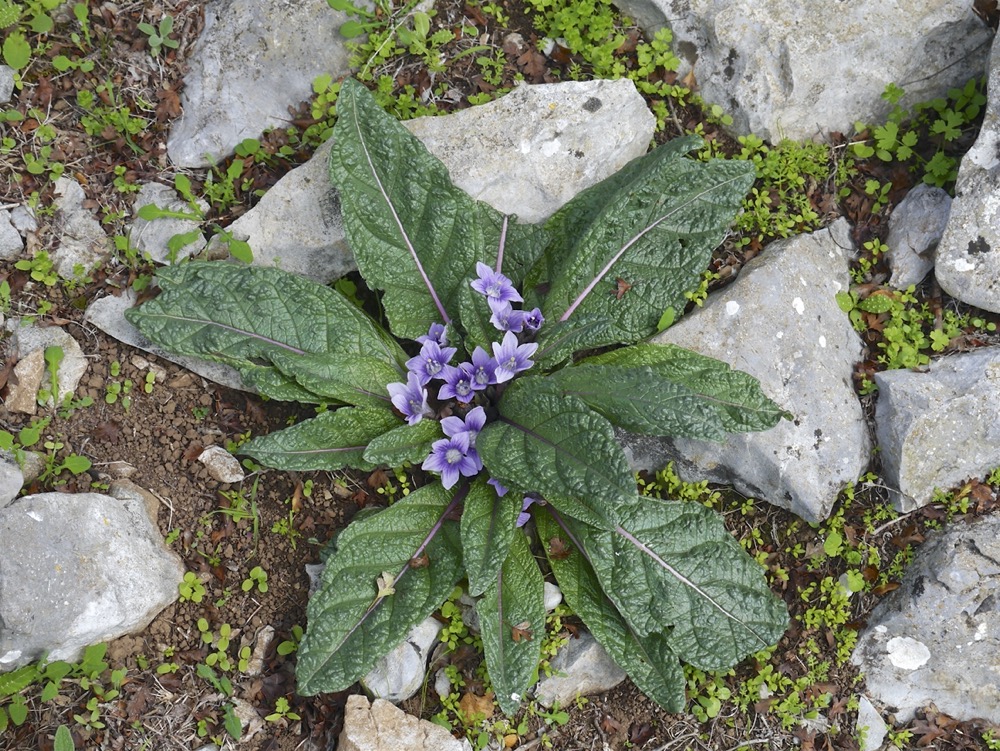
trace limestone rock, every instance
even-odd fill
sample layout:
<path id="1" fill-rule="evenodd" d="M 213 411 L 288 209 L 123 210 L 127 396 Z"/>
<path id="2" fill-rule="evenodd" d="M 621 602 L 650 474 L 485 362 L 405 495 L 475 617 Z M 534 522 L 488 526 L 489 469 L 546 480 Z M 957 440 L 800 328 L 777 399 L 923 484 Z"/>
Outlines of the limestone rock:
<path id="1" fill-rule="evenodd" d="M 890 283 L 898 289 L 905 289 L 909 286 L 919 284 L 934 265 L 934 254 L 948 221 L 952 199 L 943 189 L 920 183 L 892 212 L 886 244 L 889 248 L 887 255 L 892 274 Z"/>
<path id="2" fill-rule="evenodd" d="M 5 104 L 11 101 L 14 85 L 14 70 L 8 66 L 0 64 L 0 104 Z"/>
<path id="3" fill-rule="evenodd" d="M 24 242 L 18 231 L 13 225 L 10 212 L 3 209 L 0 213 L 0 260 L 5 261 L 10 261 L 15 259 L 20 255 L 24 248 Z"/>
<path id="4" fill-rule="evenodd" d="M 431 616 L 413 628 L 405 639 L 391 651 L 380 659 L 375 666 L 361 681 L 362 686 L 374 697 L 393 702 L 400 702 L 413 696 L 422 686 L 425 675 L 428 655 L 435 644 L 442 627 L 441 623 Z"/>
<path id="5" fill-rule="evenodd" d="M 940 711 L 961 720 L 981 717 L 992 723 L 1000 723 L 1000 665 L 996 662 L 1000 649 L 1000 608 L 997 603 L 997 592 L 1000 585 L 1000 518 L 994 516 L 956 525 L 943 533 L 935 533 L 922 545 L 899 587 L 874 609 L 869 619 L 869 625 L 861 634 L 852 659 L 865 675 L 868 695 L 894 709 L 899 722 L 909 722 L 917 709 L 933 702 Z"/>
<path id="6" fill-rule="evenodd" d="M 580 695 L 588 695 L 606 692 L 625 679 L 626 674 L 611 658 L 604 649 L 589 632 L 581 631 L 562 648 L 551 662 L 553 673 L 541 679 L 536 688 L 536 698 L 543 706 L 550 707 L 557 702 L 561 706 L 567 706 Z"/>
<path id="7" fill-rule="evenodd" d="M 876 411 L 876 434 L 882 457 L 884 475 L 892 490 L 895 505 L 899 510 L 909 511 L 930 503 L 935 489 L 949 489 L 972 477 L 984 476 L 1000 464 L 1000 347 L 989 347 L 941 359 L 920 370 L 892 370 L 876 374 L 874 379 L 880 391 Z"/>
<path id="8" fill-rule="evenodd" d="M 44 349 L 51 347 L 58 347 L 62 349 L 63 357 L 57 369 L 58 404 L 74 393 L 88 366 L 88 362 L 80 346 L 73 336 L 59 327 L 18 326 L 14 329 L 13 340 L 17 351 L 22 358 L 34 356 L 42 358 L 42 367 L 44 372 Z M 52 404 L 51 397 L 47 403 Z"/>
<path id="9" fill-rule="evenodd" d="M 325 0 L 221 0 L 206 5 L 204 28 L 191 53 L 181 101 L 183 116 L 173 124 L 167 146 L 172 163 L 179 167 L 204 167 L 227 157 L 244 138 L 257 137 L 268 127 L 286 127 L 289 107 L 311 98 L 311 83 L 320 74 L 329 74 L 335 80 L 349 72 L 347 50 L 337 30 L 348 19 L 344 13 L 332 10 Z"/>
<path id="10" fill-rule="evenodd" d="M 231 484 L 240 482 L 244 479 L 245 475 L 238 459 L 223 448 L 218 446 L 209 446 L 199 455 L 197 460 L 205 466 L 210 476 L 218 482 Z"/>
<path id="11" fill-rule="evenodd" d="M 10 452 L 0 450 L 0 510 L 9 504 L 21 490 L 24 484 L 24 477 L 22 471 L 15 458 Z"/>
<path id="12" fill-rule="evenodd" d="M 673 458 L 683 479 L 731 483 L 741 492 L 787 509 L 812 522 L 826 518 L 841 488 L 864 472 L 870 456 L 870 443 L 862 409 L 852 386 L 852 369 L 862 352 L 862 343 L 835 301 L 835 293 L 849 286 L 848 263 L 852 251 L 847 222 L 843 218 L 825 230 L 776 242 L 745 266 L 736 282 L 708 298 L 705 305 L 656 337 L 654 341 L 679 345 L 723 361 L 758 378 L 765 394 L 794 416 L 765 432 L 730 435 L 722 444 L 684 439 L 660 439 L 625 435 L 625 444 L 635 468 L 657 469 Z"/>
<path id="13" fill-rule="evenodd" d="M 110 250 L 109 239 L 99 222 L 89 210 L 84 207 L 85 195 L 81 186 L 71 178 L 61 177 L 56 180 L 55 189 L 56 227 L 59 238 L 56 249 L 50 254 L 58 275 L 65 279 L 75 279 L 79 270 L 88 271 L 98 264 Z"/>
<path id="14" fill-rule="evenodd" d="M 49 660 L 77 660 L 86 646 L 141 630 L 165 607 L 176 599 L 184 568 L 179 557 L 166 547 L 142 500 L 134 495 L 123 500 L 95 493 L 72 494 L 46 493 L 19 498 L 0 511 L 0 671 L 7 671 L 35 661 L 47 652 Z"/>
<path id="15" fill-rule="evenodd" d="M 85 314 L 85 320 L 119 341 L 179 365 L 213 382 L 229 388 L 245 391 L 249 390 L 243 383 L 238 371 L 227 365 L 174 354 L 159 348 L 143 336 L 140 331 L 125 319 L 124 312 L 136 304 L 136 293 L 130 288 L 118 296 L 108 296 L 94 300 L 88 307 Z"/>
<path id="16" fill-rule="evenodd" d="M 33 210 L 30 206 L 22 204 L 14 207 L 9 213 L 10 222 L 18 232 L 24 235 L 38 231 L 38 223 Z"/>
<path id="17" fill-rule="evenodd" d="M 6 408 L 10 411 L 26 414 L 35 414 L 37 410 L 37 396 L 46 368 L 43 351 L 37 350 L 20 359 L 14 367 L 14 378 L 9 388 L 5 403 Z"/>
<path id="18" fill-rule="evenodd" d="M 169 211 L 192 213 L 191 207 L 179 197 L 173 188 L 157 183 L 150 183 L 143 186 L 137 195 L 133 207 L 134 217 L 129 238 L 132 245 L 158 263 L 164 264 L 170 262 L 171 252 L 168 245 L 172 237 L 194 231 L 199 229 L 201 223 L 197 220 L 166 217 L 149 220 L 138 217 L 138 210 L 144 206 L 152 204 Z M 199 233 L 194 241 L 178 249 L 175 256 L 175 261 L 197 254 L 207 245 L 207 240 Z M 207 213 L 210 207 L 203 199 L 199 199 L 199 207 L 203 213 Z"/>
<path id="19" fill-rule="evenodd" d="M 546 581 L 543 586 L 543 598 L 544 606 L 547 612 L 551 612 L 562 602 L 563 598 L 562 592 L 558 586 L 550 582 Z"/>
<path id="20" fill-rule="evenodd" d="M 861 695 L 859 699 L 858 715 L 856 725 L 857 733 L 859 737 L 863 735 L 863 742 L 861 746 L 861 751 L 879 751 L 889 728 L 882 716 L 866 696 Z"/>
<path id="21" fill-rule="evenodd" d="M 906 91 L 905 105 L 931 99 L 983 72 L 985 49 L 992 32 L 972 11 L 973 0 L 902 0 L 896 4 L 873 0 L 826 3 L 804 3 L 797 0 L 737 0 L 722 3 L 715 0 L 621 0 L 617 3 L 625 14 L 636 18 L 649 34 L 666 24 L 674 32 L 674 49 L 685 62 L 681 74 L 692 66 L 704 100 L 723 106 L 734 118 L 736 130 L 777 142 L 783 137 L 799 141 L 832 131 L 851 132 L 855 121 L 882 123 L 891 106 L 880 97 L 889 83 L 899 83 Z"/>
<path id="22" fill-rule="evenodd" d="M 402 123 L 445 163 L 455 184 L 477 199 L 531 223 L 548 217 L 580 191 L 605 178 L 646 151 L 656 123 L 630 80 L 604 80 L 519 87 L 499 100 L 445 116 L 422 118 Z M 287 174 L 267 192 L 261 202 L 227 228 L 237 239 L 249 242 L 257 265 L 274 265 L 326 283 L 356 268 L 345 238 L 338 197 L 330 183 L 328 165 L 330 145 L 329 141 L 306 163 Z"/>
<path id="23" fill-rule="evenodd" d="M 991 312 L 1000 312 L 1000 45 L 994 43 L 990 59 L 986 110 L 982 127 L 975 143 L 962 159 L 949 221 L 938 248 L 935 275 L 942 289 L 957 299 Z"/>
<path id="24" fill-rule="evenodd" d="M 456 739 L 443 727 L 407 714 L 387 701 L 377 698 L 370 705 L 366 697 L 359 695 L 348 696 L 344 716 L 344 726 L 337 747 L 339 751 L 426 751 L 466 751 L 468 745 Z"/>

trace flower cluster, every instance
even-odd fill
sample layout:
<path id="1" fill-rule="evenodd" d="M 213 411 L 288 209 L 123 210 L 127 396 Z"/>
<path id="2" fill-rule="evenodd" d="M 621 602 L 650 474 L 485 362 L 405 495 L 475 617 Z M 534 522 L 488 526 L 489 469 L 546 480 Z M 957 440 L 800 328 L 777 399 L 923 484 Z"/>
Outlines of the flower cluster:
<path id="1" fill-rule="evenodd" d="M 421 348 L 419 354 L 407 361 L 407 382 L 389 384 L 387 388 L 393 404 L 411 426 L 436 413 L 431 406 L 428 386 L 433 381 L 440 381 L 436 402 L 444 403 L 455 400 L 463 411 L 490 387 L 507 382 L 533 365 L 532 357 L 538 346 L 535 342 L 521 342 L 518 335 L 532 336 L 543 324 L 543 316 L 538 308 L 528 312 L 514 308 L 512 303 L 524 301 L 508 277 L 482 263 L 477 263 L 477 279 L 471 282 L 472 288 L 486 298 L 491 311 L 491 324 L 504 333 L 501 341 L 491 343 L 492 355 L 478 345 L 472 353 L 470 361 L 451 365 L 458 348 L 447 346 L 447 330 L 443 324 L 432 324 L 427 335 L 418 338 Z M 475 448 L 475 438 L 486 422 L 486 412 L 481 405 L 468 410 L 464 418 L 453 416 L 446 417 L 440 422 L 447 438 L 433 442 L 430 454 L 422 465 L 424 469 L 439 472 L 445 489 L 452 487 L 461 476 L 475 476 L 483 467 Z"/>

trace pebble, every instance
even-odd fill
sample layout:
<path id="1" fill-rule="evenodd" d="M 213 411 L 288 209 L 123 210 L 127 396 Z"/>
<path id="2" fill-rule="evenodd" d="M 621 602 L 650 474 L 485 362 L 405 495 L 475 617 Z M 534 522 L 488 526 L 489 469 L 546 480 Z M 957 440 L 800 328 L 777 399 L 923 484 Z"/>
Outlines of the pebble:
<path id="1" fill-rule="evenodd" d="M 210 446 L 198 456 L 198 461 L 204 464 L 210 476 L 219 482 L 232 484 L 240 482 L 246 477 L 238 459 L 223 448 L 216 446 Z"/>

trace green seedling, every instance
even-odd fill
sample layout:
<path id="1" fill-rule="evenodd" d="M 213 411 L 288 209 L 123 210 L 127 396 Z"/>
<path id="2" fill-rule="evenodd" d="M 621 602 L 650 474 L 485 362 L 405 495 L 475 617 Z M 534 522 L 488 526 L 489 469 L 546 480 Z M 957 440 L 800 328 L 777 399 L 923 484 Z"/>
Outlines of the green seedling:
<path id="1" fill-rule="evenodd" d="M 228 652 L 232 630 L 230 624 L 226 623 L 221 624 L 218 633 L 213 633 L 206 618 L 199 618 L 197 625 L 203 643 L 214 649 L 205 659 L 205 665 L 211 668 L 216 667 L 225 672 L 233 670 L 233 665 L 229 657 Z"/>
<path id="2" fill-rule="evenodd" d="M 190 601 L 196 603 L 200 603 L 207 591 L 195 573 L 189 571 L 184 574 L 183 581 L 178 585 L 180 598 L 183 601 Z"/>
<path id="3" fill-rule="evenodd" d="M 174 20 L 172 16 L 166 14 L 155 27 L 148 23 L 142 22 L 137 25 L 138 30 L 147 36 L 147 40 L 151 51 L 154 57 L 159 55 L 162 48 L 173 49 L 177 49 L 179 45 L 178 41 L 171 38 Z"/>
<path id="4" fill-rule="evenodd" d="M 58 379 L 58 370 L 60 365 L 64 358 L 65 354 L 62 347 L 56 346 L 46 347 L 43 354 L 47 372 L 49 377 L 48 388 L 42 389 L 38 392 L 38 402 L 43 405 L 47 403 L 51 400 L 53 405 L 58 401 L 59 390 Z"/>
<path id="5" fill-rule="evenodd" d="M 58 452 L 64 448 L 64 443 L 56 440 L 47 440 L 42 444 L 48 453 L 45 459 L 45 466 L 39 477 L 39 482 L 44 483 L 57 477 L 64 471 L 68 471 L 75 476 L 87 472 L 93 464 L 87 457 L 71 453 L 61 461 L 58 458 Z"/>
<path id="6" fill-rule="evenodd" d="M 278 697 L 275 706 L 275 711 L 265 717 L 266 722 L 279 723 L 285 723 L 290 720 L 297 721 L 301 719 L 300 715 L 292 711 L 287 698 L 283 697 Z"/>
<path id="7" fill-rule="evenodd" d="M 23 259 L 15 263 L 15 268 L 22 271 L 27 271 L 32 280 L 43 284 L 48 287 L 54 287 L 59 279 L 58 275 L 55 270 L 54 265 L 49 255 L 46 251 L 42 250 L 36 253 L 31 259 Z M 43 169 L 36 174 L 40 174 Z"/>
<path id="8" fill-rule="evenodd" d="M 247 579 L 243 581 L 241 587 L 244 592 L 250 592 L 256 586 L 258 592 L 262 594 L 268 592 L 268 574 L 259 566 L 255 566 L 250 571 Z"/>
<path id="9" fill-rule="evenodd" d="M 277 653 L 282 656 L 286 656 L 296 652 L 304 634 L 303 628 L 298 625 L 293 625 L 291 629 L 290 639 L 280 642 L 276 649 Z"/>

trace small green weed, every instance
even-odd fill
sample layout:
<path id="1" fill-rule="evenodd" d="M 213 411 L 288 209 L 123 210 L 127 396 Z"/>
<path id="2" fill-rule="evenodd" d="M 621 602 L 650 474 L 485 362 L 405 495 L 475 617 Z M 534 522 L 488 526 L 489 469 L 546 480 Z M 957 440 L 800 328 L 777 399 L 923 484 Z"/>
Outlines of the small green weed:
<path id="1" fill-rule="evenodd" d="M 152 54 L 154 57 L 158 56 L 163 48 L 172 49 L 177 49 L 179 45 L 178 41 L 171 38 L 174 20 L 172 16 L 166 14 L 155 27 L 148 23 L 142 22 L 137 25 L 138 30 L 147 36 L 147 40 Z"/>
<path id="2" fill-rule="evenodd" d="M 202 583 L 194 573 L 189 571 L 184 574 L 183 580 L 178 586 L 181 601 L 190 601 L 195 603 L 199 603 L 203 600 L 206 590 Z"/>
<path id="3" fill-rule="evenodd" d="M 296 652 L 304 634 L 304 629 L 298 625 L 293 625 L 290 634 L 290 639 L 284 640 L 278 644 L 276 650 L 279 655 L 286 656 Z"/>
<path id="4" fill-rule="evenodd" d="M 261 566 L 255 566 L 250 571 L 247 578 L 242 583 L 241 587 L 244 592 L 249 592 L 256 587 L 257 591 L 262 594 L 268 592 L 268 576 Z"/>
<path id="5" fill-rule="evenodd" d="M 293 721 L 297 721 L 301 719 L 300 715 L 292 711 L 287 697 L 277 697 L 274 712 L 265 716 L 266 722 L 286 724 L 289 720 Z"/>

